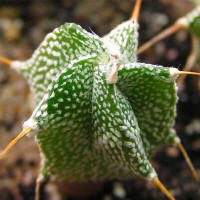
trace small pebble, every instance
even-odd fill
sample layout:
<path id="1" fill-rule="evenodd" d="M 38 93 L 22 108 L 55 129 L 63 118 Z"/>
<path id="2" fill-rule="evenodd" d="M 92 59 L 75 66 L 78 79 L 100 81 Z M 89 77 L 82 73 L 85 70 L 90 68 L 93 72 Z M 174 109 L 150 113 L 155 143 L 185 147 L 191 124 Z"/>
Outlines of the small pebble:
<path id="1" fill-rule="evenodd" d="M 126 196 L 126 192 L 122 184 L 118 182 L 116 182 L 115 184 L 114 182 L 113 189 L 113 195 L 116 197 L 121 198 L 125 198 Z"/>
<path id="2" fill-rule="evenodd" d="M 188 135 L 193 135 L 191 134 L 198 133 L 199 135 L 200 131 L 200 119 L 195 119 L 191 121 L 185 128 L 185 130 Z"/>
<path id="3" fill-rule="evenodd" d="M 167 147 L 166 150 L 166 152 L 167 156 L 171 157 L 176 158 L 178 157 L 180 152 L 179 151 L 177 147 L 169 146 L 171 147 Z"/>

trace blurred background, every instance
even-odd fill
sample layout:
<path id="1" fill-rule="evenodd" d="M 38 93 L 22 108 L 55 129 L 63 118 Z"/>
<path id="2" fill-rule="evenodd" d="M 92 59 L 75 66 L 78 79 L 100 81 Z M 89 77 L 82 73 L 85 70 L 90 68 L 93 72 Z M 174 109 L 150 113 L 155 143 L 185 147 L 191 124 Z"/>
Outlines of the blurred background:
<path id="1" fill-rule="evenodd" d="M 0 0 L 0 55 L 11 59 L 24 60 L 29 58 L 48 32 L 50 32 L 55 28 L 64 23 L 71 22 L 77 23 L 87 30 L 102 36 L 107 33 L 118 24 L 129 19 L 134 4 L 134 0 L 99 0 L 97 1 L 91 0 Z M 0 200 L 30 200 L 34 199 L 35 181 L 39 172 L 39 164 L 40 160 L 37 146 L 34 142 L 34 138 L 30 138 L 26 137 L 14 147 L 0 163 Z M 16 72 L 0 63 L 0 151 L 21 131 L 21 124 L 30 116 L 32 111 L 31 102 L 31 95 L 26 81 Z M 176 129 L 199 174 L 200 174 L 200 78 L 191 76 L 186 78 L 179 92 L 179 101 L 177 107 Z M 154 165 L 161 180 L 176 198 L 180 200 L 200 200 L 200 184 L 194 180 L 181 154 L 175 147 L 167 146 L 159 150 L 154 158 Z M 142 44 L 166 27 L 173 23 L 178 17 L 182 16 L 195 6 L 187 0 L 143 0 L 140 19 L 140 44 Z M 138 57 L 139 61 L 156 64 L 160 64 L 167 67 L 172 66 L 182 69 L 185 63 L 191 47 L 191 39 L 190 34 L 186 31 L 179 31 L 178 33 L 157 44 L 152 48 Z M 134 178 L 129 181 L 121 181 L 115 180 L 111 182 L 106 182 L 98 192 L 94 191 L 92 197 L 87 197 L 84 199 L 113 200 L 145 200 L 166 199 L 161 192 L 150 183 L 138 178 Z M 55 183 L 47 183 L 42 190 L 42 199 L 47 200 L 72 199 L 57 191 Z M 200 65 L 196 64 L 192 71 L 200 72 Z"/>

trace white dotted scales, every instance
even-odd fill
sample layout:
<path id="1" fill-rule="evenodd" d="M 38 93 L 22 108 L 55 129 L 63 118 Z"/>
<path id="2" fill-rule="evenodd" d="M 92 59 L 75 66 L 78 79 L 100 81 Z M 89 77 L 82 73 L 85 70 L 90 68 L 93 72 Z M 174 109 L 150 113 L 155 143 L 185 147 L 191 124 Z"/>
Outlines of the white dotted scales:
<path id="1" fill-rule="evenodd" d="M 44 178 L 50 177 L 54 179 L 75 181 L 100 180 L 119 178 L 130 178 L 136 174 L 147 179 L 151 179 L 157 175 L 149 162 L 150 157 L 160 144 L 173 143 L 177 137 L 173 129 L 175 113 L 175 106 L 177 101 L 175 83 L 171 77 L 169 68 L 141 63 L 137 63 L 138 24 L 132 19 L 118 26 L 103 38 L 97 36 L 87 32 L 79 26 L 74 24 L 66 24 L 56 29 L 46 37 L 30 59 L 24 62 L 14 62 L 12 66 L 26 77 L 34 94 L 36 105 L 35 110 L 30 118 L 24 125 L 35 130 L 36 139 L 40 146 L 42 158 L 42 174 Z"/>

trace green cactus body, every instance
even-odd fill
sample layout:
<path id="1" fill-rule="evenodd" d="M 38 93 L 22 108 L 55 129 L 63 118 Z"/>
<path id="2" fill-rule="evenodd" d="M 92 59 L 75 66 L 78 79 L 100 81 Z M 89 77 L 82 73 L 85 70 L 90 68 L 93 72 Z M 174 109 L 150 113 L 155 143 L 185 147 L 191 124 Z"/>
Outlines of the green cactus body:
<path id="1" fill-rule="evenodd" d="M 87 32 L 79 26 L 70 22 L 69 24 L 65 24 L 56 29 L 51 33 L 49 33 L 36 51 L 35 51 L 30 59 L 24 62 L 14 62 L 14 68 L 22 74 L 27 79 L 33 93 L 35 99 L 36 105 L 40 102 L 46 92 L 49 85 L 56 76 L 69 64 L 73 61 L 73 63 L 85 57 L 93 55 L 97 55 L 102 56 L 102 60 L 107 58 L 103 58 L 105 54 L 103 55 L 104 48 L 103 43 L 97 36 Z"/>
<path id="2" fill-rule="evenodd" d="M 121 24 L 103 38 L 88 33 L 79 26 L 72 24 L 66 24 L 56 29 L 53 33 L 49 34 L 29 60 L 24 62 L 14 62 L 12 66 L 25 76 L 29 82 L 37 105 L 31 117 L 24 124 L 24 128 L 29 127 L 33 129 L 40 147 L 42 162 L 42 168 L 41 172 L 44 178 L 52 177 L 54 179 L 74 181 L 103 180 L 117 178 L 122 179 L 138 175 L 147 179 L 152 179 L 156 174 L 149 161 L 151 155 L 159 146 L 168 143 L 174 143 L 177 137 L 173 129 L 175 113 L 175 107 L 177 99 L 175 83 L 170 74 L 171 69 L 160 66 L 138 63 L 136 54 L 138 37 L 138 24 L 134 21 L 130 20 Z M 116 71 L 119 66 L 118 76 L 116 80 L 112 78 Z"/>
<path id="3" fill-rule="evenodd" d="M 115 47 L 119 49 L 119 51 L 120 57 L 119 57 L 121 65 L 123 62 L 124 64 L 132 62 L 130 63 L 132 63 L 137 61 L 137 57 L 138 39 L 138 23 L 134 21 L 129 20 L 129 21 L 123 23 L 119 25 L 103 38 L 104 41 L 107 42 L 111 43 L 112 45 L 115 44 Z"/>
<path id="4" fill-rule="evenodd" d="M 145 154 L 140 134 L 140 130 L 138 126 L 137 120 L 129 103 L 114 84 L 107 84 L 106 79 L 102 70 L 102 66 L 96 64 L 87 59 L 66 68 L 60 75 L 39 106 L 31 119 L 37 122 L 38 127 L 37 140 L 41 145 L 41 149 L 45 157 L 44 174 L 53 175 L 60 180 L 68 178 L 68 180 L 80 180 L 107 179 L 130 175 L 136 172 L 145 177 L 154 172 Z"/>
<path id="5" fill-rule="evenodd" d="M 173 128 L 175 115 L 176 115 L 175 106 L 177 99 L 176 90 L 176 86 L 174 82 L 170 79 L 169 69 L 159 66 L 155 66 L 143 63 L 138 63 L 134 64 L 128 64 L 123 67 L 119 72 L 119 82 L 116 84 L 119 88 L 128 99 L 133 109 L 138 121 L 145 150 L 146 150 L 147 155 L 151 155 L 158 147 L 166 143 L 174 143 L 177 137 L 175 132 Z"/>

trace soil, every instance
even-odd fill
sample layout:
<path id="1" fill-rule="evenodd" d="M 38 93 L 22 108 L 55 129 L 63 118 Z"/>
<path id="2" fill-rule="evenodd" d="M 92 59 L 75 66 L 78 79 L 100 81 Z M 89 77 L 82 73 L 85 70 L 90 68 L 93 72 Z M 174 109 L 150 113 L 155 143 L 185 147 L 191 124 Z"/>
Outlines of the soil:
<path id="1" fill-rule="evenodd" d="M 121 22 L 128 19 L 132 10 L 134 1 L 124 0 L 100 0 L 96 1 L 88 0 L 45 0 L 41 1 L 37 0 L 0 0 L 0 55 L 13 59 L 22 60 L 29 58 L 48 32 L 52 31 L 56 27 L 67 22 L 74 22 L 80 25 L 87 30 L 102 36 Z M 40 159 L 38 149 L 33 137 L 26 137 L 14 147 L 0 163 L 0 200 L 29 200 L 34 199 L 35 182 L 39 171 Z M 16 72 L 1 64 L 0 69 L 0 151 L 4 148 L 8 142 L 20 132 L 22 123 L 29 117 L 32 111 L 31 96 L 27 82 Z M 177 114 L 175 127 L 198 173 L 200 172 L 200 81 L 199 77 L 187 77 L 179 90 L 179 101 L 177 107 Z M 180 200 L 200 200 L 200 184 L 194 180 L 180 152 L 175 147 L 169 146 L 161 148 L 156 154 L 153 160 L 154 166 L 159 175 L 160 179 L 175 197 Z M 166 27 L 171 24 L 179 17 L 191 9 L 193 5 L 184 0 L 175 1 L 171 0 L 144 0 L 140 18 L 140 45 L 146 41 Z M 128 181 L 123 181 L 115 180 L 98 184 L 100 189 L 95 188 L 91 197 L 79 197 L 79 199 L 118 200 L 145 200 L 166 199 L 160 191 L 149 182 L 138 178 L 134 178 Z M 138 58 L 142 62 L 152 63 L 166 66 L 172 66 L 182 69 L 186 61 L 187 56 L 190 52 L 191 40 L 190 33 L 183 31 L 179 31 L 178 33 L 170 37 L 159 43 Z M 66 195 L 62 189 L 58 191 L 55 183 L 49 182 L 43 186 L 41 194 L 43 200 L 75 199 Z M 192 71 L 200 71 L 200 65 L 196 64 Z M 87 184 L 88 188 L 93 186 Z"/>

